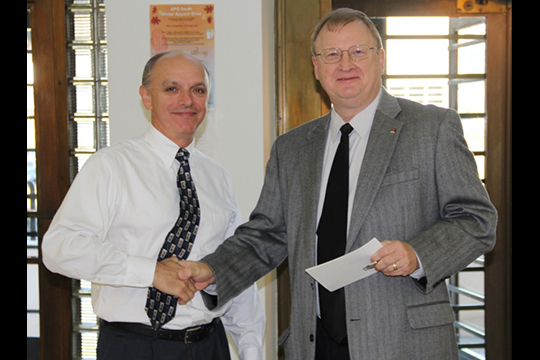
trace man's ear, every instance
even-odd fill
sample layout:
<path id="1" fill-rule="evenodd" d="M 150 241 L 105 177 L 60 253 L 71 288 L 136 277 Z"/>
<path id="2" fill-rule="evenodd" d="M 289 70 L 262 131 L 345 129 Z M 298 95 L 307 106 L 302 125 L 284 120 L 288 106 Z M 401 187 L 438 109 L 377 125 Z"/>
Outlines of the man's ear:
<path id="1" fill-rule="evenodd" d="M 312 56 L 312 62 L 314 66 L 314 71 L 315 77 L 318 81 L 319 80 L 318 71 L 318 67 L 317 58 L 316 56 Z"/>
<path id="2" fill-rule="evenodd" d="M 152 108 L 151 95 L 149 90 L 143 85 L 141 85 L 139 89 L 139 93 L 141 97 L 143 103 L 146 109 L 150 111 Z"/>
<path id="3" fill-rule="evenodd" d="M 379 63 L 381 71 L 381 75 L 383 75 L 385 72 L 385 51 L 384 49 L 380 49 L 378 50 L 379 54 Z"/>

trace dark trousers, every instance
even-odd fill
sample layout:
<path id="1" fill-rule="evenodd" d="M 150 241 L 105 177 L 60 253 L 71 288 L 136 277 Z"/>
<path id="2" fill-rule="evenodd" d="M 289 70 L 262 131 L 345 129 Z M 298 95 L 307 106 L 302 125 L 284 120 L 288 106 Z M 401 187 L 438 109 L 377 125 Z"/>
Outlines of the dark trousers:
<path id="1" fill-rule="evenodd" d="M 349 360 L 350 358 L 348 346 L 348 341 L 346 337 L 341 344 L 337 344 L 327 333 L 322 325 L 322 321 L 317 317 L 316 342 L 316 351 L 315 360 Z"/>
<path id="2" fill-rule="evenodd" d="M 206 340 L 190 344 L 186 344 L 181 341 L 176 341 L 157 339 L 136 334 L 115 328 L 105 323 L 101 326 L 98 340 L 97 355 L 97 360 L 203 360 L 208 359 L 215 360 L 230 360 L 230 356 L 228 343 L 223 324 L 219 321 L 215 329 Z"/>

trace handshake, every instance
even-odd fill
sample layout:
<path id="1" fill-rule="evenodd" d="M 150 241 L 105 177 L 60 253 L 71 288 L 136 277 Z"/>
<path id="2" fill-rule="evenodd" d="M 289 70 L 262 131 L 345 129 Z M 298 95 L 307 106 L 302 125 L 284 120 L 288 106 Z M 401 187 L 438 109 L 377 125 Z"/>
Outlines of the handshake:
<path id="1" fill-rule="evenodd" d="M 213 272 L 209 266 L 203 262 L 180 260 L 175 257 L 171 257 L 156 263 L 156 269 L 153 282 L 153 286 L 163 292 L 177 297 L 179 305 L 185 305 L 192 299 L 197 291 L 204 290 L 208 286 L 215 283 L 215 277 Z M 409 244 L 401 241 L 381 241 L 382 246 L 371 258 L 374 269 L 389 277 L 409 276 L 421 267 L 415 251 Z M 425 276 L 413 274 L 415 278 Z"/>
<path id="2" fill-rule="evenodd" d="M 211 269 L 205 263 L 192 261 L 180 260 L 175 257 L 171 257 L 157 263 L 152 285 L 159 290 L 163 292 L 177 297 L 179 305 L 185 305 L 193 298 L 196 292 L 204 289 L 209 285 L 215 283 L 214 275 Z"/>

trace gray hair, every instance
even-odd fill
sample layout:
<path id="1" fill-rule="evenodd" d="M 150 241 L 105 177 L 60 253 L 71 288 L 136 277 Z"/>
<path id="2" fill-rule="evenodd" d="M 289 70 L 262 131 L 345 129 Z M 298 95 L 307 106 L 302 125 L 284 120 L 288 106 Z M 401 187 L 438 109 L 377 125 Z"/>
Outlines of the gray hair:
<path id="1" fill-rule="evenodd" d="M 363 21 L 368 27 L 376 42 L 376 47 L 383 50 L 382 40 L 378 31 L 374 24 L 366 14 L 360 11 L 347 8 L 340 8 L 329 13 L 319 22 L 314 31 L 311 38 L 311 50 L 313 55 L 315 55 L 315 43 L 318 36 L 323 27 L 326 26 L 329 31 L 333 31 L 355 21 Z"/>
<path id="2" fill-rule="evenodd" d="M 163 57 L 176 56 L 180 55 L 190 59 L 193 59 L 199 62 L 204 69 L 207 79 L 207 83 L 208 91 L 210 91 L 210 75 L 208 70 L 204 64 L 198 59 L 182 51 L 178 50 L 170 50 L 155 55 L 150 58 L 147 62 L 144 68 L 142 78 L 142 85 L 149 89 L 150 89 L 151 85 L 151 78 L 153 69 L 156 62 Z"/>

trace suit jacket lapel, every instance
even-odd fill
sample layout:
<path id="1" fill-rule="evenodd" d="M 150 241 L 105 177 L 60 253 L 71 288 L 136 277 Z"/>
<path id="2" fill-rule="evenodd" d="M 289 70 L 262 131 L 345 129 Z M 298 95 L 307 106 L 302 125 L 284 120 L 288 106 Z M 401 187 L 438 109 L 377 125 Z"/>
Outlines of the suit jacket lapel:
<path id="1" fill-rule="evenodd" d="M 303 179 L 303 186 L 307 186 L 306 193 L 313 206 L 308 207 L 314 212 L 313 217 L 316 223 L 316 218 L 321 180 L 323 163 L 326 143 L 330 119 L 330 113 L 318 119 L 318 124 L 311 129 L 306 135 L 308 143 L 301 151 L 301 155 L 302 159 L 299 163 L 300 169 L 300 173 L 307 175 L 306 179 Z"/>
<path id="2" fill-rule="evenodd" d="M 347 246 L 347 251 L 351 250 L 365 220 L 389 164 L 402 127 L 404 122 L 394 119 L 401 110 L 397 100 L 383 89 L 383 93 L 377 110 L 375 115 L 362 165 L 358 179 L 349 230 Z"/>
<path id="3" fill-rule="evenodd" d="M 307 144 L 299 150 L 300 161 L 298 163 L 298 170 L 302 177 L 299 190 L 301 194 L 301 200 L 304 205 L 300 207 L 303 212 L 301 216 L 306 220 L 301 222 L 302 229 L 301 233 L 313 235 L 302 237 L 308 241 L 300 245 L 304 252 L 304 259 L 308 262 L 305 267 L 315 265 L 315 250 L 313 243 L 317 225 L 317 214 L 323 162 L 328 129 L 330 120 L 329 114 L 317 120 L 319 122 L 306 134 Z"/>

